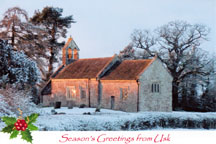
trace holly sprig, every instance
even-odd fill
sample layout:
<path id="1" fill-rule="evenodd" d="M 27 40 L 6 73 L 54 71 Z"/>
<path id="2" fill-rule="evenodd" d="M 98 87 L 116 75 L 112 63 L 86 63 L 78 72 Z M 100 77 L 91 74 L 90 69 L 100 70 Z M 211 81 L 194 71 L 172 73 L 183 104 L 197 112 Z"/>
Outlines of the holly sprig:
<path id="1" fill-rule="evenodd" d="M 2 130 L 3 133 L 9 133 L 10 135 L 10 139 L 16 138 L 19 135 L 23 136 L 21 138 L 26 141 L 30 143 L 32 143 L 33 139 L 31 133 L 31 131 L 34 131 L 39 129 L 34 125 L 32 124 L 35 123 L 38 117 L 38 114 L 36 113 L 31 114 L 31 115 L 24 118 L 22 116 L 22 112 L 19 108 L 18 110 L 20 111 L 20 116 L 18 118 L 12 117 L 8 117 L 6 116 L 1 118 L 3 122 L 5 122 L 6 125 L 8 125 L 4 128 Z M 24 121 L 27 125 L 26 124 L 23 130 L 19 129 L 18 129 L 20 123 L 19 122 L 22 121 Z M 18 126 L 17 128 L 16 124 L 16 123 L 19 123 L 19 124 L 17 124 Z"/>

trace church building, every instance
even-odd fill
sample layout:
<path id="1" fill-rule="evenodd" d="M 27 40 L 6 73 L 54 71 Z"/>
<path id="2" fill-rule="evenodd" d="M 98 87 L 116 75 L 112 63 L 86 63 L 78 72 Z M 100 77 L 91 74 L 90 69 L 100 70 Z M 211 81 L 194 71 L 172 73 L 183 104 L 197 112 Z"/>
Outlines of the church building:
<path id="1" fill-rule="evenodd" d="M 172 111 L 172 77 L 164 65 L 156 56 L 152 59 L 136 60 L 122 60 L 116 55 L 111 57 L 99 58 L 91 58 L 79 59 L 79 52 L 80 50 L 72 38 L 69 38 L 62 50 L 62 64 L 52 76 L 46 86 L 41 90 L 42 98 L 42 102 L 44 106 L 52 106 L 56 102 L 61 102 L 61 106 L 67 106 L 72 103 L 76 108 L 83 104 L 87 107 L 98 107 L 108 109 L 119 110 L 128 112 L 149 111 Z"/>

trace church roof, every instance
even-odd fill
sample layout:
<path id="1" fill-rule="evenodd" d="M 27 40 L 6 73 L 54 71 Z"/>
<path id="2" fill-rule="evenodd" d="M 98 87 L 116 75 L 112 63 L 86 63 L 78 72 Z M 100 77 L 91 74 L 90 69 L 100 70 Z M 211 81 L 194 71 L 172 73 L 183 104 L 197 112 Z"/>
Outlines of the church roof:
<path id="1" fill-rule="evenodd" d="M 78 50 L 79 50 L 79 48 L 73 39 L 73 38 L 72 39 L 71 36 L 65 44 L 63 48 L 64 49 L 68 48 L 66 47 L 71 47 L 72 49 L 75 48 Z"/>
<path id="2" fill-rule="evenodd" d="M 63 49 L 69 46 L 70 42 L 74 39 L 72 39 L 71 36 L 65 44 L 63 48 Z"/>
<path id="3" fill-rule="evenodd" d="M 73 62 L 67 66 L 54 78 L 52 79 L 79 79 L 92 78 L 96 78 L 105 67 L 112 61 L 113 57 L 107 57 L 105 58 L 96 58 L 80 59 Z"/>
<path id="4" fill-rule="evenodd" d="M 97 78 L 113 60 L 115 56 L 111 57 L 101 58 L 93 58 L 81 59 L 77 60 L 66 66 L 63 65 L 59 67 L 59 69 L 50 77 L 53 79 L 82 79 L 93 78 Z M 102 76 L 101 80 L 137 80 L 139 77 L 148 67 L 155 59 L 154 57 L 153 59 L 137 60 L 130 60 L 116 61 Z M 49 81 L 46 86 L 42 89 L 41 94 L 44 95 L 51 94 L 51 81 Z"/>
<path id="5" fill-rule="evenodd" d="M 125 60 L 121 62 L 116 63 L 103 77 L 102 80 L 136 80 L 139 75 L 155 60 L 153 59 L 148 59 L 144 60 Z"/>

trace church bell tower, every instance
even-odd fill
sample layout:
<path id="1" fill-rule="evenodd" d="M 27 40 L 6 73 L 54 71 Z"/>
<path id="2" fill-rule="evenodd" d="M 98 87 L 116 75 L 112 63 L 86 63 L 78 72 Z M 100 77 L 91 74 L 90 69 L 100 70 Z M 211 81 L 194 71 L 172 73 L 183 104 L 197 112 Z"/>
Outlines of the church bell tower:
<path id="1" fill-rule="evenodd" d="M 80 50 L 73 39 L 73 38 L 70 37 L 65 45 L 62 50 L 62 63 L 63 65 L 67 65 L 71 63 L 72 61 L 80 59 L 79 58 L 79 52 Z"/>

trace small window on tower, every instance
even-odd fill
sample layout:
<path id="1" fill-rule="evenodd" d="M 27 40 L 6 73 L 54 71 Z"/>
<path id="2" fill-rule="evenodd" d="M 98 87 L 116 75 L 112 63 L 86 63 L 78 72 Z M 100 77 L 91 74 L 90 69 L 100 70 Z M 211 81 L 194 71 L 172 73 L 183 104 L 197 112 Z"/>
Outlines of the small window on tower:
<path id="1" fill-rule="evenodd" d="M 68 50 L 68 59 L 72 59 L 72 49 L 70 47 Z"/>

